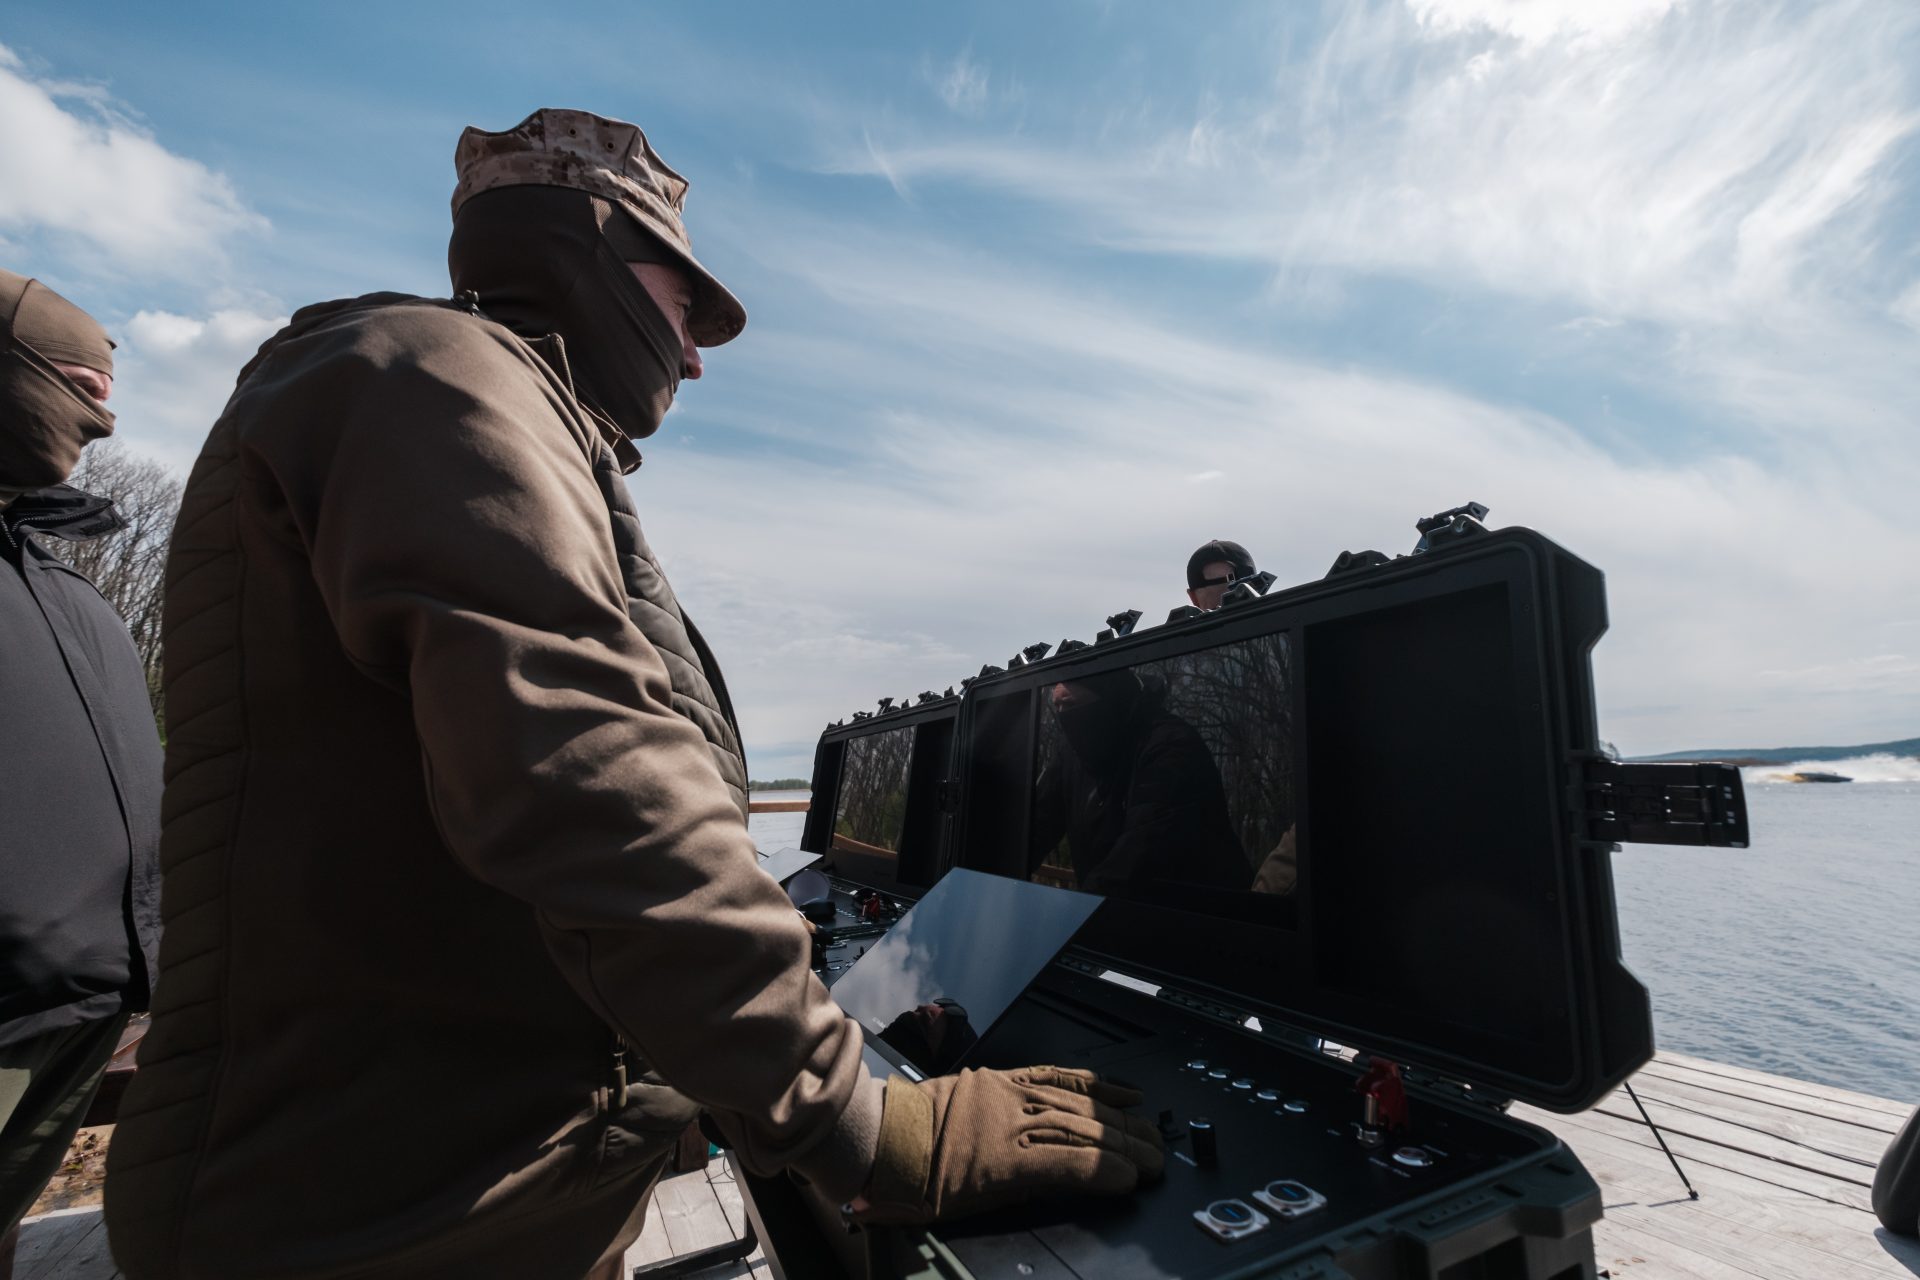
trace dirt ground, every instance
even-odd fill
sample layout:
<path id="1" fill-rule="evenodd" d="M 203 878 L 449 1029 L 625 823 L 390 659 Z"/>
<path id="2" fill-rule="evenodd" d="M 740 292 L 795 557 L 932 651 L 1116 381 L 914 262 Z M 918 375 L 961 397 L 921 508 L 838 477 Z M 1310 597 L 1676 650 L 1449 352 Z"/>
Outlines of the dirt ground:
<path id="1" fill-rule="evenodd" d="M 29 1210 L 28 1217 L 54 1210 L 98 1205 L 102 1203 L 106 1155 L 114 1125 L 103 1125 L 79 1130 L 62 1163 L 39 1198 Z"/>

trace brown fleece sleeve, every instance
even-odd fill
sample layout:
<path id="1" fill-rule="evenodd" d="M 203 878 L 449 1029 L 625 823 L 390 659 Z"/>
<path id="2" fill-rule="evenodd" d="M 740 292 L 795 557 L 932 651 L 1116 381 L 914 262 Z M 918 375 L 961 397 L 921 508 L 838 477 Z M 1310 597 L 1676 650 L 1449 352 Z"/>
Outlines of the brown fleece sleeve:
<path id="1" fill-rule="evenodd" d="M 363 672 L 411 699 L 437 825 L 454 857 L 475 877 L 523 900 L 538 914 L 552 957 L 582 997 L 676 1087 L 711 1110 L 752 1169 L 766 1171 L 794 1163 L 824 1185 L 853 1194 L 871 1163 L 880 1097 L 861 1061 L 861 1035 L 808 968 L 808 935 L 778 885 L 758 869 L 751 841 L 700 731 L 671 709 L 665 665 L 628 616 L 605 507 L 588 465 L 597 441 L 529 351 L 491 324 L 425 307 L 413 323 L 426 334 L 400 354 L 362 352 L 304 376 L 301 392 L 335 411 L 324 427 L 264 432 L 248 445 L 277 481 L 345 650 Z"/>

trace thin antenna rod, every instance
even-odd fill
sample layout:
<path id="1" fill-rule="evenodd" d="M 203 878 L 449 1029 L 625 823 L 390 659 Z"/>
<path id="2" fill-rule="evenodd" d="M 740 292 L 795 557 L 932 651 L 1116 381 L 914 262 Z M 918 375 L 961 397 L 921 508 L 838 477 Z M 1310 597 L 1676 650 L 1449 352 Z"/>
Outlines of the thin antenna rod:
<path id="1" fill-rule="evenodd" d="M 1666 1142 L 1658 1127 L 1653 1121 L 1633 1089 L 1631 1082 L 1623 1082 L 1625 1090 L 1634 1103 L 1647 1126 L 1652 1132 L 1689 1194 L 1689 1198 L 1696 1201 L 1700 1198 L 1698 1191 L 1694 1189 L 1681 1166 Z"/>

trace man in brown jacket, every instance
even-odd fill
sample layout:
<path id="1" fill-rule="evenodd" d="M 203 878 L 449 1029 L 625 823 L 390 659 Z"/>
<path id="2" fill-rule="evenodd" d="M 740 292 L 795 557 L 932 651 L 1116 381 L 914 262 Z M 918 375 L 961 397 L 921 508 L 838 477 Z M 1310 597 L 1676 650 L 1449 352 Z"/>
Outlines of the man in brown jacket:
<path id="1" fill-rule="evenodd" d="M 645 544 L 624 480 L 698 352 L 740 332 L 744 311 L 692 255 L 679 217 L 686 186 L 632 125 L 548 109 L 501 134 L 468 129 L 457 148 L 452 303 L 386 294 L 306 308 L 250 362 L 193 471 L 172 544 L 166 618 L 169 739 L 162 848 L 165 932 L 155 1015 L 111 1150 L 106 1215 L 116 1258 L 128 1277 L 569 1277 L 616 1272 L 674 1138 L 704 1106 L 753 1170 L 793 1169 L 878 1221 L 961 1214 L 1047 1190 L 1123 1192 L 1160 1169 L 1153 1127 L 1114 1108 L 1136 1099 L 1085 1074 L 1043 1068 L 881 1084 L 861 1064 L 861 1034 L 809 972 L 806 932 L 778 887 L 758 869 L 745 825 L 745 771 L 724 683 Z"/>

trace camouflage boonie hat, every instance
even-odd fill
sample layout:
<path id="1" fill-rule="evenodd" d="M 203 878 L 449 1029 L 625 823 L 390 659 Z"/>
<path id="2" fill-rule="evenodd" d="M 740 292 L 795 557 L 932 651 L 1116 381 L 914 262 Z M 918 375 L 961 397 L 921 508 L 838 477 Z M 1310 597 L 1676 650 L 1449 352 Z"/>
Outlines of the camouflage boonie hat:
<path id="1" fill-rule="evenodd" d="M 747 320 L 742 304 L 693 256 L 681 213 L 689 183 L 660 158 L 637 126 L 580 110 L 540 108 L 511 129 L 493 133 L 469 126 L 460 136 L 455 157 L 457 184 L 451 201 L 454 216 L 471 197 L 498 188 L 520 185 L 548 185 L 582 190 L 614 202 L 683 261 L 693 274 L 694 293 L 687 332 L 698 347 L 718 346 L 738 335 Z"/>

